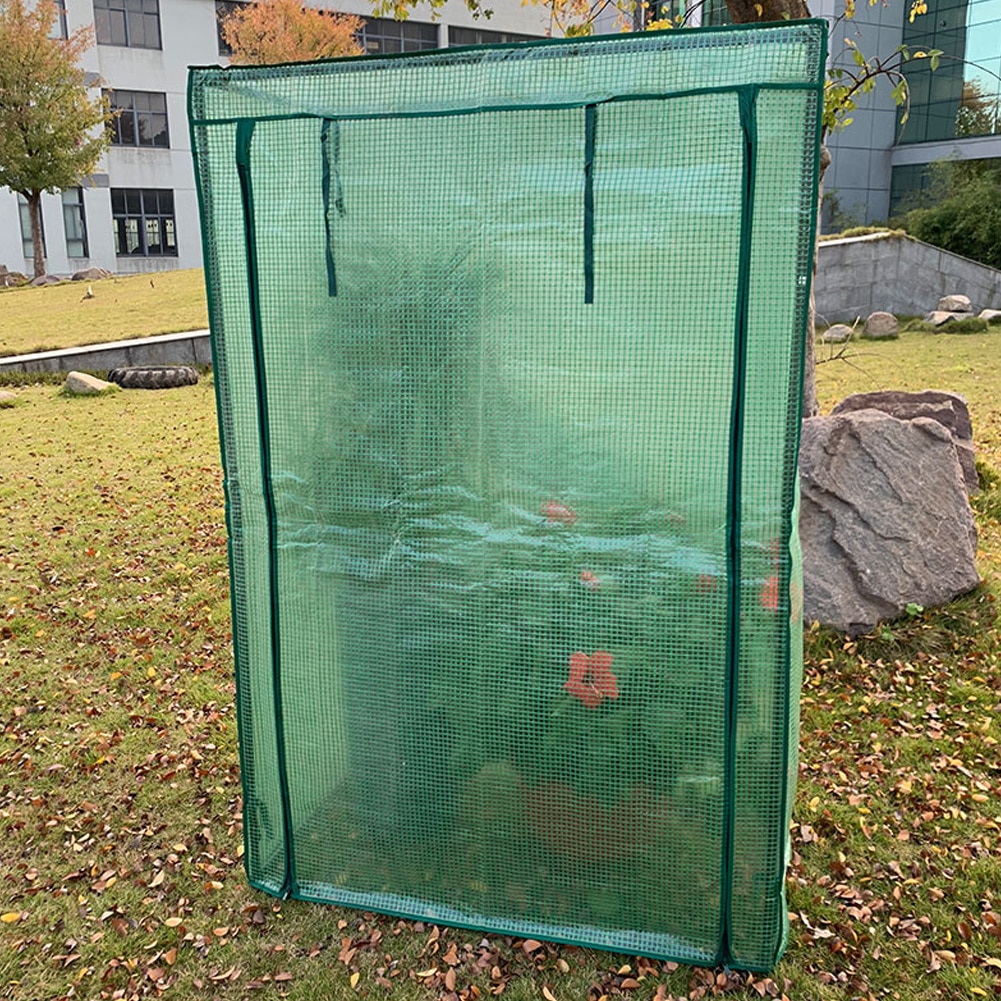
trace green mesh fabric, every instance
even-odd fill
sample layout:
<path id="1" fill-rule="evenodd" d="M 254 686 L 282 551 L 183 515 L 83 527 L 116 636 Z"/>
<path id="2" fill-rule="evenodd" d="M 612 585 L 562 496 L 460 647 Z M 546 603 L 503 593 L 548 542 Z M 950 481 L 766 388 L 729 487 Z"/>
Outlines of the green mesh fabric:
<path id="1" fill-rule="evenodd" d="M 800 564 L 795 525 L 802 355 L 812 260 L 825 24 L 807 21 L 739 30 L 677 31 L 263 68 L 194 69 L 189 108 L 201 204 L 227 498 L 247 864 L 251 884 L 270 893 L 688 962 L 769 969 L 784 947 L 787 832 L 795 777 L 801 628 Z"/>

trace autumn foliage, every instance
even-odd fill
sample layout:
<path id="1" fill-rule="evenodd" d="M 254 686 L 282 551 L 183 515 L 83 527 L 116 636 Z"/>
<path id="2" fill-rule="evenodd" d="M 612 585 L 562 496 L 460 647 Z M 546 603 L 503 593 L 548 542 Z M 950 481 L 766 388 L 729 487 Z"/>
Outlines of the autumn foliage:
<path id="1" fill-rule="evenodd" d="M 232 50 L 231 63 L 255 65 L 305 61 L 361 54 L 362 49 L 356 37 L 364 22 L 357 16 L 303 7 L 300 0 L 261 0 L 235 9 L 222 23 L 223 36 Z"/>

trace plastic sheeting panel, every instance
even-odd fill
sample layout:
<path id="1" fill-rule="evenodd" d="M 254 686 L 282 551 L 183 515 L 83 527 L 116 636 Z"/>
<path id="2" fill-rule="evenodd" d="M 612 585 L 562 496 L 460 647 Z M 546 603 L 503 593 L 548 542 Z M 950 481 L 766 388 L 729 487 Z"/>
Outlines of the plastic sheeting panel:
<path id="1" fill-rule="evenodd" d="M 802 360 L 814 237 L 819 120 L 827 27 L 819 21 L 740 29 L 667 32 L 283 66 L 192 70 L 190 111 L 202 215 L 228 512 L 247 869 L 252 885 L 275 894 L 700 964 L 770 968 L 785 941 L 784 870 L 796 761 L 801 653 L 800 563 L 794 527 Z"/>

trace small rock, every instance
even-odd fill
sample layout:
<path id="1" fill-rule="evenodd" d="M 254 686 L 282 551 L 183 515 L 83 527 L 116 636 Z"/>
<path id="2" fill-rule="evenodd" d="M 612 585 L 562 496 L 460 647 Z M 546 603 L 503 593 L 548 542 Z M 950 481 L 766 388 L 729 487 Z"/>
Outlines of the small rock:
<path id="1" fill-rule="evenodd" d="M 42 286 L 60 283 L 63 280 L 53 274 L 44 274 L 31 280 L 30 284 L 33 286 Z"/>
<path id="2" fill-rule="evenodd" d="M 92 267 L 75 272 L 70 279 L 73 281 L 93 281 L 105 279 L 111 277 L 111 272 L 98 267 Z"/>
<path id="3" fill-rule="evenodd" d="M 951 312 L 936 310 L 926 315 L 925 320 L 937 326 L 941 326 L 950 321 L 960 318 L 964 315 Z"/>
<path id="4" fill-rule="evenodd" d="M 878 311 L 869 315 L 864 326 L 863 336 L 870 339 L 892 339 L 899 336 L 899 325 L 895 316 L 891 313 Z"/>
<path id="5" fill-rule="evenodd" d="M 976 587 L 980 580 L 975 565 L 977 533 L 952 437 L 939 422 L 925 418 L 902 421 L 874 409 L 808 419 L 803 424 L 800 466 L 802 502 L 799 528 L 803 549 L 805 617 L 857 635 L 882 620 L 900 616 L 911 602 L 930 607 L 941 605 Z"/>
<path id="6" fill-rule="evenodd" d="M 853 328 L 843 324 L 835 324 L 828 328 L 822 335 L 821 340 L 825 343 L 843 343 L 848 341 L 853 337 L 854 333 Z"/>
<path id="7" fill-rule="evenodd" d="M 989 309 L 985 308 L 978 314 L 978 318 L 990 321 L 994 319 L 1001 318 L 1001 310 Z"/>
<path id="8" fill-rule="evenodd" d="M 109 391 L 116 391 L 120 388 L 114 383 L 110 383 L 85 373 L 72 371 L 67 376 L 64 386 L 66 392 L 76 395 L 94 395 Z"/>
<path id="9" fill-rule="evenodd" d="M 7 391 L 0 391 L 0 408 L 6 408 L 13 407 L 17 401 L 18 397 L 15 393 Z"/>
<path id="10" fill-rule="evenodd" d="M 958 294 L 951 294 L 941 298 L 936 306 L 937 311 L 968 313 L 971 311 L 971 301 L 967 296 Z"/>

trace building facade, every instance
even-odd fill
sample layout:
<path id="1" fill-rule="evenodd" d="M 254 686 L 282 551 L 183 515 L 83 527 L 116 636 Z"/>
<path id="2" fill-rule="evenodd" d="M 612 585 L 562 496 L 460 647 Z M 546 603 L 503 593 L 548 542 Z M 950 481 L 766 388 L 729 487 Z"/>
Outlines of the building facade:
<path id="1" fill-rule="evenodd" d="M 219 19 L 235 6 L 236 0 L 61 0 L 56 29 L 64 35 L 83 25 L 92 27 L 96 42 L 86 53 L 82 64 L 94 93 L 105 90 L 118 114 L 112 128 L 112 144 L 96 171 L 76 188 L 42 196 L 42 223 L 47 271 L 62 276 L 94 265 L 121 274 L 201 266 L 201 240 L 186 111 L 187 67 L 226 62 L 226 48 L 218 28 Z M 367 53 L 384 53 L 545 37 L 549 26 L 546 8 L 520 5 L 520 0 L 495 0 L 491 19 L 474 19 L 461 0 L 451 0 L 435 21 L 418 13 L 405 21 L 370 17 L 371 5 L 362 0 L 336 2 L 336 10 L 361 14 L 366 22 L 360 39 Z M 0 187 L 0 265 L 31 275 L 33 250 L 27 204 L 10 190 Z"/>
<path id="2" fill-rule="evenodd" d="M 831 44 L 832 63 L 850 65 L 852 52 L 845 40 L 853 41 L 863 53 L 891 59 L 897 47 L 903 45 L 911 52 L 941 50 L 941 63 L 933 72 L 929 59 L 913 59 L 904 65 L 909 91 L 907 117 L 893 104 L 886 81 L 879 81 L 874 92 L 864 96 L 850 126 L 828 139 L 833 159 L 825 180 L 825 228 L 837 230 L 852 224 L 885 221 L 916 205 L 932 178 L 931 165 L 944 160 L 972 160 L 1001 162 L 1001 0 L 928 0 L 928 12 L 909 20 L 910 0 L 892 0 L 887 6 L 858 3 L 854 20 L 836 20 L 845 0 L 823 0 L 827 8 L 816 11 L 832 19 Z"/>

